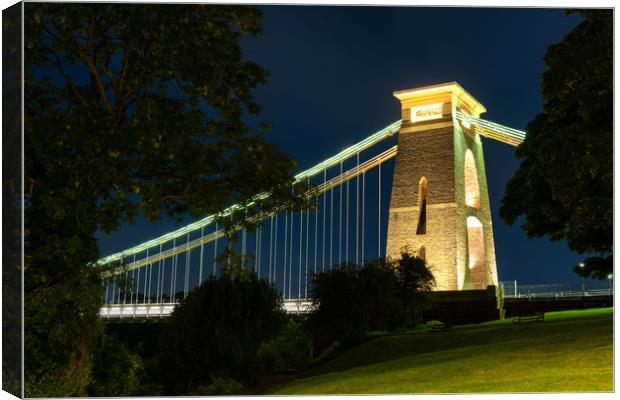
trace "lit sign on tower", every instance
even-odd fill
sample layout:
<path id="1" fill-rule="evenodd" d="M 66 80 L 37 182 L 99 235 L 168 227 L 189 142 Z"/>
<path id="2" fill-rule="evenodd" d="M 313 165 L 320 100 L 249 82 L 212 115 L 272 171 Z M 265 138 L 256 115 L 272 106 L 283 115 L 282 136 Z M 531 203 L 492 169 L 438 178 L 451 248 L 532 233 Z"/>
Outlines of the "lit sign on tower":
<path id="1" fill-rule="evenodd" d="M 411 108 L 411 121 L 412 123 L 429 120 L 438 119 L 442 118 L 443 114 L 443 103 L 438 103 L 434 104 L 426 105 Z"/>

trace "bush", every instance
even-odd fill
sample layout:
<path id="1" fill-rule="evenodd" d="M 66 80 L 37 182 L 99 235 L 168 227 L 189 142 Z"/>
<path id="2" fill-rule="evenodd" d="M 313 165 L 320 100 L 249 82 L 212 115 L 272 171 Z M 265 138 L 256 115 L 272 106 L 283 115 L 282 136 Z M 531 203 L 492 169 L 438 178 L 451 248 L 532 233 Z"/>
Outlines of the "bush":
<path id="1" fill-rule="evenodd" d="M 281 307 L 281 300 L 274 288 L 265 281 L 258 279 L 255 274 L 246 274 L 241 277 L 225 274 L 218 277 L 212 277 L 187 296 L 174 311 L 162 333 L 159 358 L 161 380 L 164 384 L 166 394 L 185 394 L 194 392 L 198 387 L 209 387 L 217 384 L 216 379 L 232 379 L 242 384 L 251 385 L 257 380 L 257 351 L 261 343 L 271 338 L 278 333 L 285 319 L 285 315 Z"/>
<path id="2" fill-rule="evenodd" d="M 421 320 L 422 312 L 428 308 L 429 302 L 426 294 L 434 284 L 434 279 L 424 260 L 409 253 L 404 249 L 400 259 L 394 262 L 386 262 L 379 260 L 368 263 L 361 267 L 350 265 L 342 265 L 317 274 L 313 277 L 311 294 L 313 305 L 308 321 L 314 338 L 316 351 L 321 351 L 338 340 L 345 348 L 362 340 L 368 331 L 392 331 L 404 326 L 413 326 Z"/>
<path id="3" fill-rule="evenodd" d="M 212 379 L 211 384 L 204 386 L 200 386 L 191 394 L 197 396 L 210 396 L 233 395 L 240 394 L 244 390 L 244 386 L 238 382 L 233 379 L 227 378 L 216 377 Z"/>
<path id="4" fill-rule="evenodd" d="M 302 325 L 290 319 L 279 334 L 274 338 L 261 344 L 258 353 L 258 357 L 262 366 L 262 370 L 269 373 L 285 374 L 301 370 L 311 362 L 312 352 L 312 338 Z"/>
<path id="5" fill-rule="evenodd" d="M 430 308 L 430 303 L 428 295 L 435 283 L 433 275 L 430 269 L 422 258 L 417 257 L 408 252 L 406 248 L 401 253 L 401 258 L 395 262 L 395 269 L 398 275 L 401 289 L 401 298 L 405 312 L 407 325 L 412 327 L 418 324 L 422 321 L 423 312 Z"/>
<path id="6" fill-rule="evenodd" d="M 333 359 L 341 354 L 341 347 L 339 341 L 333 342 L 316 357 L 312 360 L 311 367 L 315 367 L 324 364 L 324 363 Z"/>
<path id="7" fill-rule="evenodd" d="M 99 397 L 115 397 L 136 395 L 139 391 L 144 368 L 143 363 L 139 355 L 130 350 L 113 336 L 108 334 L 104 334 L 100 336 L 93 352 L 93 365 L 91 379 L 88 386 L 88 395 Z"/>
<path id="8" fill-rule="evenodd" d="M 312 310 L 308 317 L 308 325 L 312 333 L 314 340 L 315 351 L 320 352 L 336 340 L 354 343 L 359 339 L 360 334 L 363 330 L 361 326 L 362 311 L 359 307 L 356 280 L 356 269 L 352 266 L 340 266 L 314 275 L 311 288 L 312 298 Z"/>
<path id="9" fill-rule="evenodd" d="M 396 274 L 389 264 L 378 261 L 369 263 L 358 269 L 350 265 L 343 265 L 315 275 L 313 280 L 312 287 L 313 310 L 309 316 L 308 321 L 315 340 L 315 347 L 320 352 L 335 341 L 339 341 L 345 347 L 355 344 L 364 338 L 366 332 L 370 330 L 393 330 L 401 324 L 405 315 L 402 304 L 399 298 L 399 284 Z"/>
<path id="10" fill-rule="evenodd" d="M 401 291 L 399 281 L 392 265 L 387 263 L 379 262 L 375 262 L 366 265 L 357 272 L 358 287 L 357 296 L 357 303 L 362 312 L 361 327 L 364 332 L 373 331 L 392 331 L 403 325 L 405 316 L 403 304 L 399 296 Z"/>

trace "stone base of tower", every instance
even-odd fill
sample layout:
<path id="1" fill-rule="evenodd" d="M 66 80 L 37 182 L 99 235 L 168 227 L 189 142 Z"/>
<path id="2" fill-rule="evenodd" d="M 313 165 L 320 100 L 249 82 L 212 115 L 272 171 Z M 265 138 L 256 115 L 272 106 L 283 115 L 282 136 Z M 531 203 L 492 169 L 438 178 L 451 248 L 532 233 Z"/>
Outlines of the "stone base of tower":
<path id="1" fill-rule="evenodd" d="M 504 317 L 503 300 L 499 297 L 495 286 L 488 286 L 486 290 L 433 291 L 429 294 L 430 298 L 431 308 L 424 315 L 424 322 L 435 320 L 440 321 L 448 325 L 460 325 L 485 322 L 500 319 Z"/>

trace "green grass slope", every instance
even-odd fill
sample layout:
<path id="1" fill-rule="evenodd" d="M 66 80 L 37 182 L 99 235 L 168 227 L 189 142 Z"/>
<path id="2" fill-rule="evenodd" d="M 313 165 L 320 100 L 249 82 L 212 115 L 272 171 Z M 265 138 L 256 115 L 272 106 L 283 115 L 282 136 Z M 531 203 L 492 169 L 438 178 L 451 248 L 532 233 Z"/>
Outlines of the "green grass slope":
<path id="1" fill-rule="evenodd" d="M 546 313 L 544 322 L 513 324 L 511 319 L 488 323 L 456 327 L 449 331 L 435 332 L 419 330 L 404 334 L 380 337 L 369 341 L 297 379 L 273 389 L 271 394 L 367 394 L 390 393 L 438 393 L 608 391 L 613 391 L 613 308 Z"/>

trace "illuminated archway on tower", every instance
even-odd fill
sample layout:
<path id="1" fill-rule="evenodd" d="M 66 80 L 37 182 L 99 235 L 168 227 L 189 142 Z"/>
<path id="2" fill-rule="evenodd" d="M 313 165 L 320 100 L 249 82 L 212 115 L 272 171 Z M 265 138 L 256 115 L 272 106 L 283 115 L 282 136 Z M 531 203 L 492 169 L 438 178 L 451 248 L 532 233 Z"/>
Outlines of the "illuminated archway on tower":
<path id="1" fill-rule="evenodd" d="M 467 232 L 468 254 L 468 265 L 473 289 L 484 289 L 486 286 L 486 281 L 485 258 L 484 245 L 483 226 L 478 218 L 471 216 L 467 218 Z"/>
<path id="2" fill-rule="evenodd" d="M 419 212 L 417 229 L 415 233 L 419 235 L 426 234 L 426 220 L 427 198 L 428 182 L 426 177 L 422 177 L 419 182 L 418 195 L 418 208 Z"/>
<path id="3" fill-rule="evenodd" d="M 472 151 L 468 148 L 465 153 L 465 163 L 464 167 L 465 183 L 465 205 L 478 209 L 480 208 L 480 194 L 476 164 Z"/>

